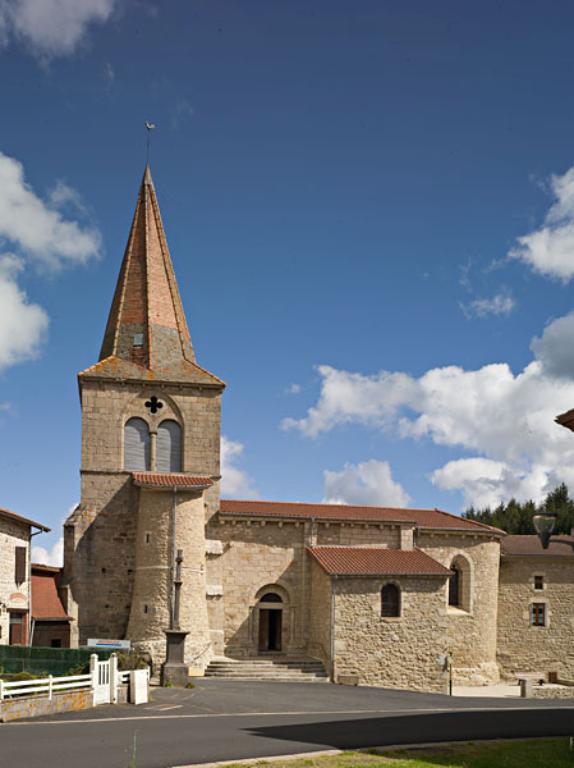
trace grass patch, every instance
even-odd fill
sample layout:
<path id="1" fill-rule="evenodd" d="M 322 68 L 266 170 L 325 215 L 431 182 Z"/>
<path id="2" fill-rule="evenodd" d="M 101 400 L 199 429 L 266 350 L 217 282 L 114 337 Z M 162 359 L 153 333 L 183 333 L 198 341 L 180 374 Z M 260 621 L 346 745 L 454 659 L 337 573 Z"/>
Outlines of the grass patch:
<path id="1" fill-rule="evenodd" d="M 255 765 L 273 768 L 436 768 L 441 765 L 450 768 L 574 768 L 574 752 L 570 750 L 569 740 L 566 738 L 492 742 L 476 742 L 424 748 L 390 750 L 380 754 L 374 751 L 366 752 L 346 752 L 339 755 L 288 760 L 258 761 Z"/>

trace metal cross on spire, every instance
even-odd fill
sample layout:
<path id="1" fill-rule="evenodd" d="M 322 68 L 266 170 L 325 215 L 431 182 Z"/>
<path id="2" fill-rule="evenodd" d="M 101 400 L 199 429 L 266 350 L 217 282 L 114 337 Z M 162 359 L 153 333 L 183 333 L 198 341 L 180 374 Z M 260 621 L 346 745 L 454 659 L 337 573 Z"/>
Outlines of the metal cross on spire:
<path id="1" fill-rule="evenodd" d="M 145 120 L 145 126 L 147 134 L 146 149 L 146 165 L 149 165 L 150 145 L 150 137 L 151 131 L 155 129 L 156 125 L 152 122 Z"/>

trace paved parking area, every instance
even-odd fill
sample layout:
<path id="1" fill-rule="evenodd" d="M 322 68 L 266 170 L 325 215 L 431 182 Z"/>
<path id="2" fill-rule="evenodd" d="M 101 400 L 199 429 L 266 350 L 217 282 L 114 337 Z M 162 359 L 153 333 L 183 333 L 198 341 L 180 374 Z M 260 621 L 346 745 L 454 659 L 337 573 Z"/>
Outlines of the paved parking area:
<path id="1" fill-rule="evenodd" d="M 28 768 L 125 768 L 132 763 L 141 768 L 169 768 L 207 762 L 298 753 L 335 748 L 341 749 L 438 741 L 536 736 L 574 735 L 574 707 L 572 702 L 539 702 L 507 699 L 463 698 L 370 688 L 356 688 L 323 684 L 250 683 L 200 679 L 195 689 L 152 689 L 152 702 L 142 706 L 104 706 L 84 712 L 0 725 L 0 768 L 22 765 Z"/>
<path id="2" fill-rule="evenodd" d="M 442 710 L 517 708 L 574 707 L 574 701 L 539 701 L 500 697 L 488 697 L 485 689 L 477 688 L 475 697 L 467 688 L 464 697 L 367 687 L 342 686 L 329 684 L 246 682 L 198 678 L 194 689 L 186 689 L 151 687 L 151 701 L 146 705 L 101 706 L 86 711 L 49 716 L 34 721 L 53 721 L 134 717 L 260 714 L 267 715 L 297 713 L 309 714 L 380 713 L 410 713 Z"/>

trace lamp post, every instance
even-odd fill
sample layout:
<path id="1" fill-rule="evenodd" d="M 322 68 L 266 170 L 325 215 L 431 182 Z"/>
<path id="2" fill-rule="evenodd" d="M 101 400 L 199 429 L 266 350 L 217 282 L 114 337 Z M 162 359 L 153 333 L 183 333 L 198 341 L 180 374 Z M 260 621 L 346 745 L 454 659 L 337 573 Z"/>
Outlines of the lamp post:
<path id="1" fill-rule="evenodd" d="M 555 512 L 544 511 L 532 516 L 533 523 L 544 550 L 548 548 L 551 536 L 555 528 L 557 515 Z"/>

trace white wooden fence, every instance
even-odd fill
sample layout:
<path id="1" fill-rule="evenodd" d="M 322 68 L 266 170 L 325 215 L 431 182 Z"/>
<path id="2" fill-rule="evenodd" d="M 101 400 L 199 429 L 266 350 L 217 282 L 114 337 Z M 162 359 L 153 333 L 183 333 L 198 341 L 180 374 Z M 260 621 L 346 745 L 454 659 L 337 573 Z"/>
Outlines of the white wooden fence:
<path id="1" fill-rule="evenodd" d="M 113 653 L 107 661 L 100 661 L 95 653 L 90 658 L 90 670 L 89 674 L 58 677 L 49 676 L 45 678 L 21 681 L 7 682 L 0 680 L 0 701 L 32 695 L 46 695 L 50 701 L 54 693 L 77 690 L 92 690 L 93 705 L 105 703 L 118 703 L 118 690 L 121 685 L 130 682 L 130 671 L 119 671 L 117 667 L 117 657 Z M 149 672 L 146 678 L 149 683 Z"/>

